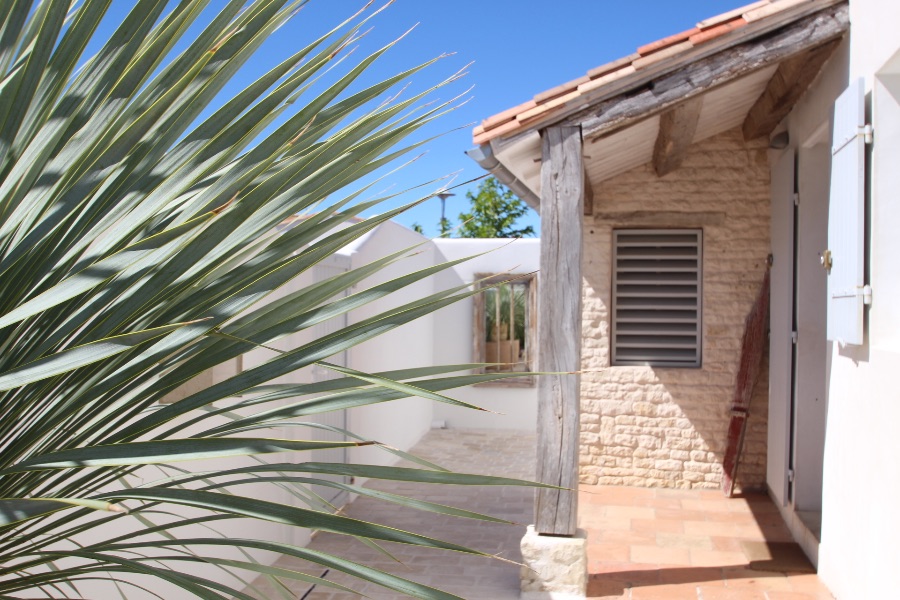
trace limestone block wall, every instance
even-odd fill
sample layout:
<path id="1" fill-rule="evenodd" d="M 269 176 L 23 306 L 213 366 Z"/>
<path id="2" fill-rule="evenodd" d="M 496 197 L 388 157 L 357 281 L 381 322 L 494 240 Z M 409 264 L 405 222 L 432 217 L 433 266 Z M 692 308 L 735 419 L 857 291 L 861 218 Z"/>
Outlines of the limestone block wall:
<path id="1" fill-rule="evenodd" d="M 681 168 L 659 179 L 649 163 L 594 186 L 594 217 L 585 217 L 583 283 L 583 324 L 580 476 L 583 483 L 686 488 L 714 488 L 720 486 L 727 425 L 744 321 L 762 281 L 769 251 L 769 170 L 765 140 L 744 142 L 739 128 L 693 145 Z M 703 228 L 702 368 L 610 367 L 610 324 L 612 232 L 616 228 Z M 765 481 L 767 391 L 768 376 L 764 364 L 753 398 L 737 485 L 746 488 L 763 488 Z"/>

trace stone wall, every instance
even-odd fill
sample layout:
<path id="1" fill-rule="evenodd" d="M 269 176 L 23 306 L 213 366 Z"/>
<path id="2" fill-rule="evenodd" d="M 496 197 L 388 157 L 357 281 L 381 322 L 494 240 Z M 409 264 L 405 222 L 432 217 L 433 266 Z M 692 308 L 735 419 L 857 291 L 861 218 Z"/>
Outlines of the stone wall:
<path id="1" fill-rule="evenodd" d="M 693 145 L 681 168 L 659 179 L 649 164 L 606 181 L 594 188 L 594 216 L 585 218 L 584 243 L 582 397 L 580 475 L 583 483 L 688 488 L 720 487 L 726 431 L 744 321 L 761 284 L 769 251 L 769 172 L 766 139 L 745 143 L 738 128 Z M 703 255 L 702 368 L 610 367 L 610 320 L 612 232 L 613 228 L 703 228 Z M 767 372 L 762 373 L 756 386 L 737 485 L 747 488 L 764 487 L 766 451 Z"/>

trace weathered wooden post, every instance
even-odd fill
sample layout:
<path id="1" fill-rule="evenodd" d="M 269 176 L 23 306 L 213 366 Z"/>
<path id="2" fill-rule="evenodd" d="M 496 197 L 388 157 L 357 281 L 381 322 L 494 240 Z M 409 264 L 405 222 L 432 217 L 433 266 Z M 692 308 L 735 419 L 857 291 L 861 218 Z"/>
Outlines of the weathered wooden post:
<path id="1" fill-rule="evenodd" d="M 586 546 L 583 532 L 577 531 L 577 507 L 580 377 L 574 373 L 580 370 L 581 350 L 582 225 L 585 188 L 581 132 L 580 127 L 554 126 L 542 131 L 541 208 L 541 254 L 538 293 L 538 371 L 572 373 L 539 376 L 537 480 L 568 489 L 541 489 L 536 492 L 535 523 L 522 542 L 523 559 L 530 569 L 522 569 L 522 598 L 546 598 L 550 594 L 561 594 L 568 598 L 584 597 L 586 582 Z"/>

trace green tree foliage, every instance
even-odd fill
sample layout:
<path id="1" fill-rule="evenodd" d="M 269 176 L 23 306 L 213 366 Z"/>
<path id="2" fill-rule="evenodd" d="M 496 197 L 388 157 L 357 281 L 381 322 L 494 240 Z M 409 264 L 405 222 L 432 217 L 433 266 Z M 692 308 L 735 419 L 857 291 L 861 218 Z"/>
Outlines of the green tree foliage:
<path id="1" fill-rule="evenodd" d="M 347 441 L 321 441 L 315 414 L 409 397 L 466 405 L 443 394 L 444 390 L 505 375 L 452 376 L 471 364 L 366 374 L 327 362 L 329 357 L 472 293 L 463 286 L 416 300 L 284 351 L 261 363 L 202 384 L 211 369 L 405 287 L 451 265 L 438 265 L 368 289 L 355 289 L 372 273 L 405 257 L 402 252 L 267 301 L 269 295 L 404 208 L 363 220 L 354 218 L 386 198 L 370 200 L 365 186 L 347 187 L 419 146 L 409 135 L 452 107 L 430 102 L 430 91 L 405 96 L 394 90 L 433 60 L 366 87 L 352 85 L 390 46 L 354 60 L 343 60 L 369 18 L 365 12 L 300 49 L 206 114 L 212 100 L 269 35 L 297 13 L 304 0 L 232 0 L 212 3 L 222 12 L 207 22 L 197 19 L 209 1 L 137 0 L 93 58 L 81 58 L 110 4 L 105 0 L 47 0 L 37 3 L 7 0 L 0 12 L 0 558 L 0 598 L 85 597 L 77 589 L 101 578 L 115 583 L 104 597 L 136 598 L 145 588 L 164 598 L 166 586 L 205 600 L 258 597 L 245 583 L 260 575 L 334 586 L 316 576 L 326 568 L 339 569 L 413 597 L 447 599 L 453 596 L 354 563 L 273 540 L 229 539 L 216 532 L 243 518 L 353 536 L 370 545 L 386 540 L 470 552 L 456 545 L 345 517 L 311 491 L 310 483 L 366 495 L 367 489 L 336 481 L 335 475 L 485 485 L 511 482 L 449 473 L 427 464 L 420 470 L 308 462 L 307 450 L 377 443 L 347 434 Z M 277 552 L 318 563 L 315 574 L 270 569 L 255 558 Z M 314 384 L 266 383 L 315 364 L 340 376 Z M 487 517 L 398 497 L 382 497 L 403 506 L 473 518 Z M 190 460 L 221 459 L 193 473 Z"/>
<path id="2" fill-rule="evenodd" d="M 517 227 L 517 221 L 531 210 L 527 205 L 494 177 L 489 177 L 481 182 L 476 193 L 469 191 L 466 196 L 470 203 L 470 211 L 459 214 L 460 224 L 457 236 L 467 238 L 515 238 L 533 236 L 535 232 L 532 226 Z"/>

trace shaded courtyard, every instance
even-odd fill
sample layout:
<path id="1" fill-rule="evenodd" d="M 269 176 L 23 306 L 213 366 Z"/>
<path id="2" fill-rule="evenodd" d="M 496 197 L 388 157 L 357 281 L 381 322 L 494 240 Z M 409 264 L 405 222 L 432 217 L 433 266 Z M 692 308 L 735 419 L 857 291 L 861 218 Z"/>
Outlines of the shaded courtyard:
<path id="1" fill-rule="evenodd" d="M 726 500 L 718 490 L 685 490 L 584 486 L 579 497 L 579 525 L 588 531 L 589 597 L 609 599 L 786 600 L 831 600 L 832 596 L 817 577 L 786 529 L 776 507 L 762 494 Z M 462 544 L 514 561 L 520 561 L 519 541 L 532 517 L 533 493 L 531 489 L 462 487 L 378 481 L 368 483 L 370 487 L 485 513 L 521 524 L 505 525 L 459 519 L 410 510 L 363 497 L 346 507 L 347 516 L 381 523 Z M 339 555 L 474 600 L 498 600 L 518 598 L 519 567 L 508 562 L 393 544 L 383 545 L 398 561 L 345 536 L 323 533 L 316 536 L 310 547 Z M 455 471 L 528 478 L 534 470 L 534 435 L 526 432 L 474 430 L 432 430 L 411 452 Z M 391 600 L 405 597 L 333 571 L 324 576 L 377 600 Z M 357 596 L 296 582 L 289 584 L 291 597 L 307 600 L 346 600 Z M 323 575 L 323 569 L 291 558 L 282 558 L 277 565 Z M 256 583 L 273 598 L 282 597 L 265 582 Z"/>

